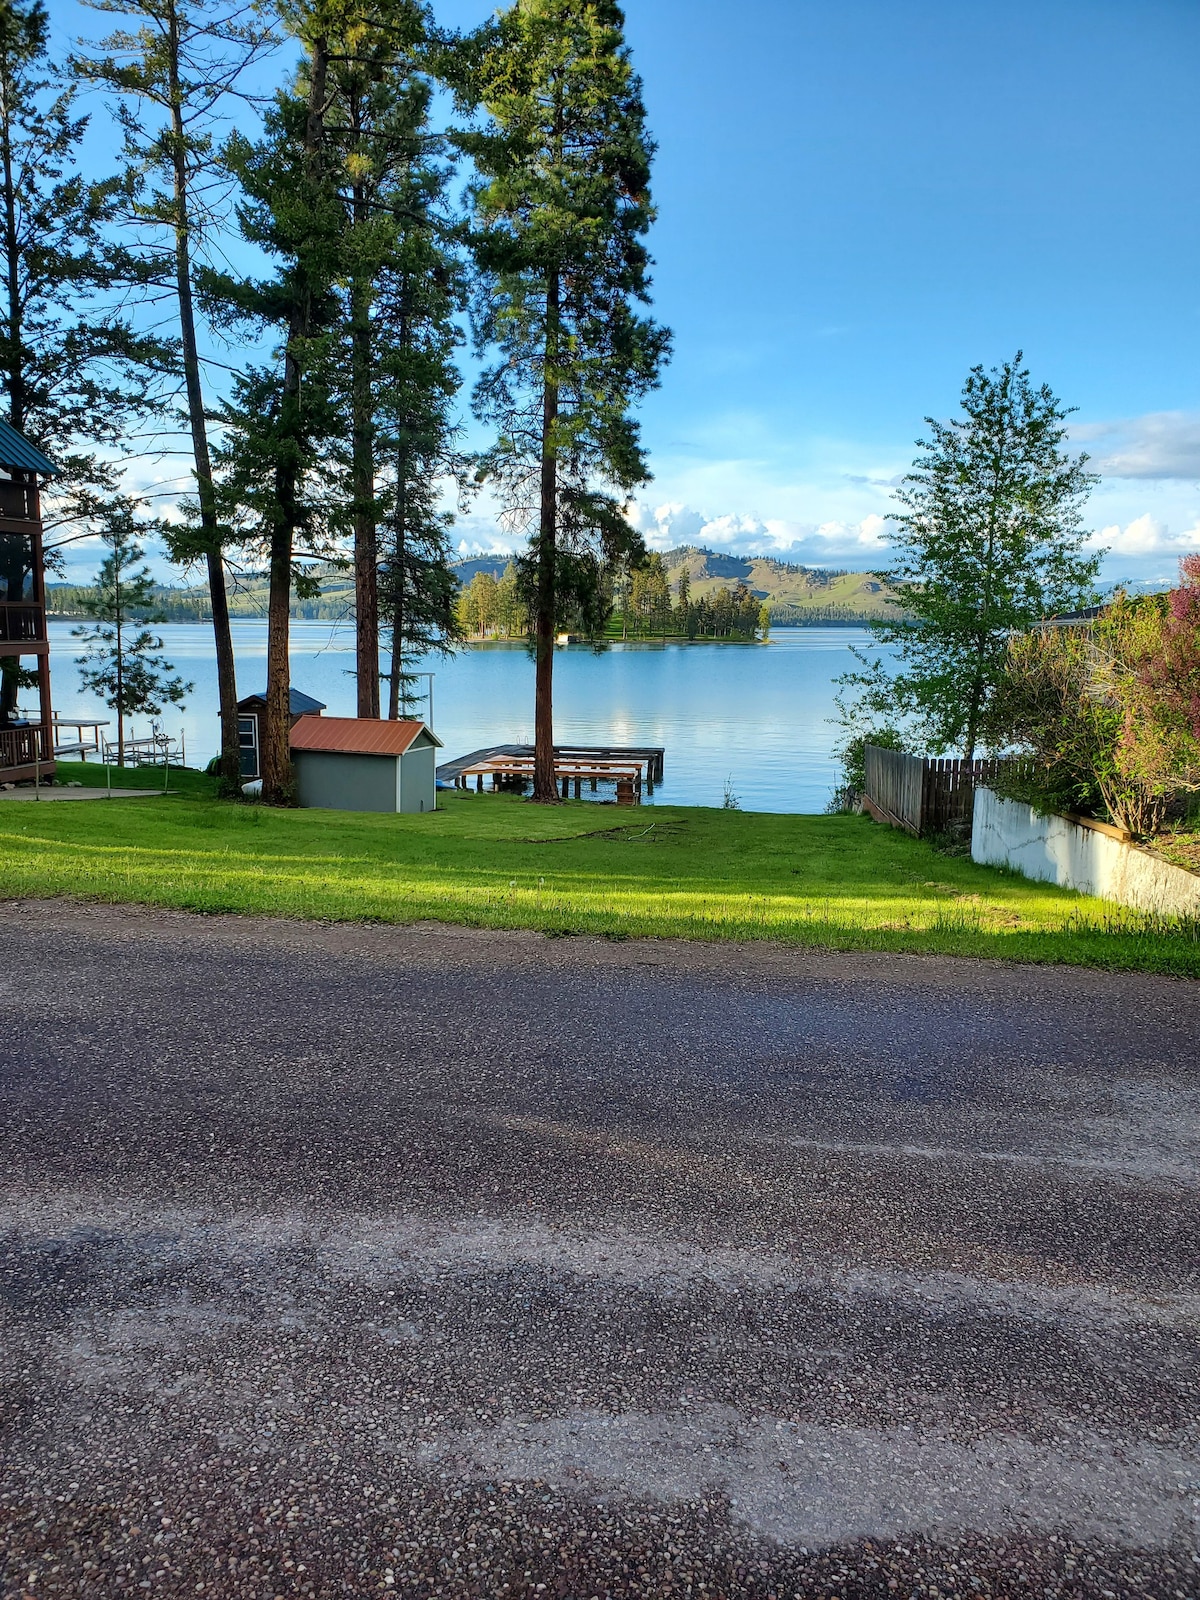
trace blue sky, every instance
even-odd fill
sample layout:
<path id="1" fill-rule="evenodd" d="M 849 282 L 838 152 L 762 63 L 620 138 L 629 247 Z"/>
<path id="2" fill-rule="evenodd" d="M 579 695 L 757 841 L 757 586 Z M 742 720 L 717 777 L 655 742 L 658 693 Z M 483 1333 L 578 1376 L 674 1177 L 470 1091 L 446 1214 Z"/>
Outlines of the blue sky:
<path id="1" fill-rule="evenodd" d="M 1025 351 L 1029 366 L 1077 410 L 1077 432 L 1105 476 L 1087 511 L 1114 576 L 1170 576 L 1180 550 L 1200 548 L 1200 200 L 1200 6 L 1186 0 L 741 0 L 627 0 L 628 32 L 657 142 L 656 313 L 675 330 L 675 358 L 642 415 L 655 476 L 636 513 L 652 544 L 698 541 L 736 550 L 780 549 L 800 560 L 867 567 L 884 559 L 891 483 L 910 463 L 925 413 L 950 414 L 968 367 Z M 505 542 L 482 506 L 460 528 L 465 545 L 485 549 Z M 493 9 L 477 0 L 436 0 L 440 21 L 470 27 Z M 55 11 L 59 37 L 100 20 L 65 0 Z"/>

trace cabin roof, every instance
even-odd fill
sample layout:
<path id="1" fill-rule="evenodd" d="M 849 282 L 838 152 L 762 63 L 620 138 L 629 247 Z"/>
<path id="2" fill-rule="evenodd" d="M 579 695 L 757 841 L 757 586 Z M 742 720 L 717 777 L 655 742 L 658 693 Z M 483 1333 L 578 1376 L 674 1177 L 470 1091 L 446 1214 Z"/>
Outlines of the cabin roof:
<path id="1" fill-rule="evenodd" d="M 291 716 L 298 716 L 322 711 L 326 708 L 324 703 L 292 687 L 289 691 L 289 708 Z M 266 704 L 267 695 L 265 690 L 245 697 L 238 702 L 238 710 L 247 710 L 254 706 Z"/>
<path id="2" fill-rule="evenodd" d="M 7 422 L 0 418 L 0 467 L 36 473 L 45 476 L 57 475 L 59 469 Z"/>
<path id="3" fill-rule="evenodd" d="M 318 751 L 352 754 L 398 756 L 405 753 L 424 732 L 433 744 L 440 747 L 442 742 L 420 720 L 394 720 L 311 716 L 305 715 L 291 729 L 290 743 L 293 752 Z"/>

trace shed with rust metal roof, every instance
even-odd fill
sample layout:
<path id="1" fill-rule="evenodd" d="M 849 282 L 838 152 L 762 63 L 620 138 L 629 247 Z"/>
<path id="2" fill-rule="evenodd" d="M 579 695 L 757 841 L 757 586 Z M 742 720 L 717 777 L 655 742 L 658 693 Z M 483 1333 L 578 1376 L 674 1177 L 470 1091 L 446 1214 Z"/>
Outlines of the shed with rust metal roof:
<path id="1" fill-rule="evenodd" d="M 307 716 L 301 716 L 291 729 L 290 742 L 300 806 L 319 808 L 417 814 L 436 809 L 436 752 L 442 744 L 423 721 Z"/>

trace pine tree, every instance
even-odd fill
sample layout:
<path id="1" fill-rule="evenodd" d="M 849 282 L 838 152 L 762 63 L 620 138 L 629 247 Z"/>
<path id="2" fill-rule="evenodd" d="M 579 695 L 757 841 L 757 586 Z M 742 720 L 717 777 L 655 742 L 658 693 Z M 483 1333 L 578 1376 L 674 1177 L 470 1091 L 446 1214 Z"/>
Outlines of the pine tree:
<path id="1" fill-rule="evenodd" d="M 690 571 L 685 563 L 680 573 L 677 583 L 677 615 L 680 631 L 686 634 L 688 630 L 690 610 Z"/>
<path id="2" fill-rule="evenodd" d="M 209 271 L 197 275 L 209 305 L 232 322 L 244 317 L 277 332 L 280 342 L 276 364 L 252 367 L 235 379 L 232 397 L 219 410 L 224 440 L 216 455 L 218 513 L 267 558 L 269 581 L 266 715 L 261 748 L 263 798 L 270 804 L 290 804 L 295 796 L 290 750 L 290 609 L 293 590 L 311 592 L 303 560 L 331 555 L 329 446 L 341 429 L 334 372 L 340 311 L 335 290 L 347 220 L 338 187 L 337 152 L 330 149 L 325 130 L 334 6 L 323 3 L 310 8 L 294 23 L 304 55 L 293 87 L 280 92 L 265 119 L 264 137 L 255 144 L 235 134 L 225 146 L 225 160 L 241 184 L 240 222 L 244 236 L 275 262 L 274 275 L 257 281 Z"/>
<path id="3" fill-rule="evenodd" d="M 91 620 L 72 631 L 86 649 L 77 660 L 82 686 L 100 697 L 117 716 L 118 765 L 125 765 L 125 719 L 138 714 L 159 715 L 166 704 L 181 704 L 194 686 L 173 675 L 174 667 L 159 654 L 163 642 L 147 626 L 162 620 L 155 610 L 151 573 L 144 563 L 144 549 L 138 539 L 161 531 L 161 525 L 139 520 L 132 500 L 120 495 L 108 501 L 99 518 L 99 535 L 107 550 L 92 592 L 82 603 Z"/>
<path id="4" fill-rule="evenodd" d="M 870 624 L 877 640 L 892 649 L 891 660 L 859 658 L 864 669 L 841 680 L 849 697 L 842 710 L 847 723 L 904 719 L 921 744 L 934 755 L 957 747 L 968 761 L 987 735 L 989 711 L 1003 678 L 1008 639 L 1046 617 L 1088 604 L 1094 597 L 1100 554 L 1085 554 L 1081 509 L 1096 478 L 1086 470 L 1087 457 L 1066 452 L 1068 411 L 1045 383 L 1035 388 L 1018 352 L 1014 360 L 990 372 L 973 367 L 962 390 L 962 415 L 944 424 L 927 417 L 931 436 L 898 493 L 896 564 L 874 575 L 892 591 L 904 616 Z"/>
<path id="5" fill-rule="evenodd" d="M 610 0 L 515 0 L 482 42 L 472 82 L 489 119 L 483 132 L 460 137 L 482 177 L 475 191 L 474 249 L 479 278 L 474 324 L 480 349 L 499 352 L 475 390 L 476 414 L 497 426 L 498 439 L 481 464 L 481 478 L 497 488 L 507 520 L 530 534 L 530 547 L 521 569 L 534 618 L 536 669 L 534 800 L 557 800 L 553 757 L 553 672 L 555 636 L 560 615 L 574 610 L 597 632 L 604 598 L 603 567 L 644 551 L 623 510 L 629 494 L 649 477 L 631 407 L 655 383 L 670 342 L 666 332 L 634 309 L 648 298 L 648 257 L 643 240 L 653 216 L 648 189 L 652 146 L 645 129 L 640 87 L 624 42 L 622 10 Z"/>
<path id="6" fill-rule="evenodd" d="M 127 279 L 129 265 L 109 239 L 109 228 L 124 198 L 119 181 L 87 182 L 76 166 L 88 119 L 76 111 L 76 89 L 48 55 L 48 15 L 43 0 L 0 0 L 0 347 L 0 374 L 10 423 L 54 461 L 59 470 L 42 497 L 48 549 L 90 531 L 89 519 L 117 482 L 113 458 L 126 448 L 127 433 L 170 366 L 171 350 L 156 336 L 138 335 L 112 305 L 113 291 Z"/>
<path id="7" fill-rule="evenodd" d="M 348 43 L 333 53 L 327 134 L 344 152 L 344 198 L 350 223 L 343 243 L 349 433 L 339 452 L 347 464 L 354 551 L 359 715 L 380 715 L 379 665 L 381 618 L 389 636 L 388 716 L 398 717 L 412 678 L 405 662 L 430 651 L 449 652 L 459 633 L 448 534 L 453 515 L 441 506 L 443 483 L 465 476 L 451 409 L 461 381 L 454 360 L 466 290 L 446 201 L 451 169 L 444 157 L 446 142 L 430 125 L 431 61 L 447 57 L 444 42 L 430 38 L 426 8 L 409 0 L 356 0 L 343 25 Z"/>
<path id="8" fill-rule="evenodd" d="M 202 559 L 206 566 L 214 632 L 221 730 L 220 770 L 226 791 L 235 791 L 240 781 L 236 676 L 220 525 L 217 513 L 197 329 L 194 263 L 216 218 L 212 190 L 220 188 L 214 149 L 215 133 L 242 76 L 273 40 L 269 30 L 245 20 L 245 6 L 213 6 L 205 0 L 90 0 L 97 9 L 138 23 L 132 31 L 121 29 L 101 41 L 94 56 L 76 59 L 80 75 L 115 92 L 131 196 L 128 218 L 140 241 L 132 249 L 144 264 L 152 292 L 171 296 L 178 322 L 182 358 L 186 417 L 196 490 L 196 517 L 185 524 L 166 526 L 167 543 L 176 560 Z"/>
<path id="9" fill-rule="evenodd" d="M 324 135 L 337 156 L 337 172 L 347 220 L 340 246 L 346 346 L 345 381 L 349 434 L 338 450 L 347 468 L 355 579 L 357 710 L 360 717 L 380 716 L 379 522 L 382 509 L 377 479 L 384 462 L 377 417 L 377 386 L 391 329 L 378 301 L 383 274 L 395 269 L 406 234 L 429 220 L 413 213 L 424 197 L 413 173 L 422 169 L 428 138 L 430 88 L 419 67 L 425 39 L 425 7 L 411 0 L 346 0 L 331 36 Z M 405 558 L 391 562 L 394 589 L 402 601 L 406 597 Z"/>

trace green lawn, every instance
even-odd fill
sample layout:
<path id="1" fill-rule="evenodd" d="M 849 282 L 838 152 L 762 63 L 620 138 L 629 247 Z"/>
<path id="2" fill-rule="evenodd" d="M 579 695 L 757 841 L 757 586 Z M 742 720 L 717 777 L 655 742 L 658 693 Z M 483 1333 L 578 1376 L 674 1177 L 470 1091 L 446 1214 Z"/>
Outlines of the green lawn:
<path id="1" fill-rule="evenodd" d="M 190 773 L 174 775 L 166 797 L 38 805 L 0 801 L 0 893 L 9 896 L 69 895 L 189 909 L 338 920 L 408 921 L 427 918 L 487 927 L 539 929 L 547 933 L 778 941 L 838 948 L 936 952 L 1200 975 L 1200 929 L 1167 924 L 936 852 L 928 845 L 855 816 L 789 816 L 661 806 L 627 810 L 579 802 L 543 809 L 515 797 L 442 793 L 436 814 L 410 817 L 272 809 L 215 800 L 212 779 Z M 161 772 L 122 775 L 122 785 L 161 786 Z M 94 782 L 97 768 L 61 767 L 60 776 Z"/>

